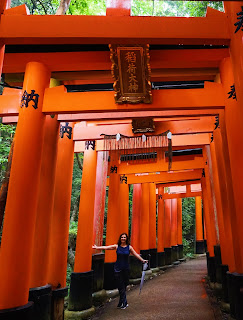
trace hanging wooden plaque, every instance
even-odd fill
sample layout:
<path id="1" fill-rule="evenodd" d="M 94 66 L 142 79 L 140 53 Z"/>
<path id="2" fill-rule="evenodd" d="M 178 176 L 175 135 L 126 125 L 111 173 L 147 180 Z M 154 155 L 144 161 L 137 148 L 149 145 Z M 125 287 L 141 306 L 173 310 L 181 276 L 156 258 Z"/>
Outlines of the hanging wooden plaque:
<path id="1" fill-rule="evenodd" d="M 149 61 L 149 45 L 139 46 L 130 46 L 109 45 L 110 50 L 111 54 L 112 68 L 112 75 L 115 81 L 113 86 L 115 93 L 115 101 L 120 104 L 125 103 L 130 103 L 134 104 L 139 103 L 152 103 L 152 98 L 150 77 L 151 71 Z"/>

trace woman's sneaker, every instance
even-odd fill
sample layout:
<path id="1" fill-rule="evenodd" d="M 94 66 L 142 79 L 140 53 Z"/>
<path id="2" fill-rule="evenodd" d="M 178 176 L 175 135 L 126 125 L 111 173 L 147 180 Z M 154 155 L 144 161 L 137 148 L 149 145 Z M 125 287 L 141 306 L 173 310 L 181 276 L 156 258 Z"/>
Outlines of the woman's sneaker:
<path id="1" fill-rule="evenodd" d="M 123 305 L 122 301 L 121 303 L 120 301 L 117 306 L 118 309 L 120 309 Z"/>
<path id="2" fill-rule="evenodd" d="M 125 309 L 129 306 L 128 303 L 124 303 L 126 304 L 121 304 L 123 305 L 119 308 L 121 309 Z"/>

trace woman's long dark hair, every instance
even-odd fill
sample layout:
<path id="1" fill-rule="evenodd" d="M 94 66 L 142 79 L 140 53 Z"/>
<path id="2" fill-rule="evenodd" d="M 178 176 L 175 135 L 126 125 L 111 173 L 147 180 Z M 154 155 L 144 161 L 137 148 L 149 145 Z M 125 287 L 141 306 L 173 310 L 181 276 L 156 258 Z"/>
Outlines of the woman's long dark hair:
<path id="1" fill-rule="evenodd" d="M 129 238 L 127 233 L 122 233 L 119 237 L 118 242 L 117 243 L 119 247 L 121 244 L 121 239 L 122 235 L 126 235 L 126 245 L 129 245 L 130 243 Z"/>

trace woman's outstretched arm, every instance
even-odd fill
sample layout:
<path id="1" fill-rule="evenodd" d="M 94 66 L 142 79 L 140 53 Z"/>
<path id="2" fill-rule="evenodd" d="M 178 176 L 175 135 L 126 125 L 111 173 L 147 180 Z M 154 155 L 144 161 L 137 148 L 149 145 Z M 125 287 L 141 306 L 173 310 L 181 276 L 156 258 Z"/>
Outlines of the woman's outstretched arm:
<path id="1" fill-rule="evenodd" d="M 130 250 L 133 255 L 138 259 L 144 263 L 147 262 L 148 264 L 148 260 L 144 260 L 134 249 L 130 244 Z"/>
<path id="2" fill-rule="evenodd" d="M 102 250 L 113 250 L 117 249 L 117 244 L 113 244 L 115 245 L 102 246 L 98 246 L 94 245 L 92 247 L 93 249 Z"/>

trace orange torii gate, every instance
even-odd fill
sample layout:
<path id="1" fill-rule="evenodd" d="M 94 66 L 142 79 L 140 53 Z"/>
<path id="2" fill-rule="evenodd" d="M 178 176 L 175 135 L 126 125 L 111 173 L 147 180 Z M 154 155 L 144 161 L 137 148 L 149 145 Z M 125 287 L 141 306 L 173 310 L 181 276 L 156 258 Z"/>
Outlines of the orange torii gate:
<path id="1" fill-rule="evenodd" d="M 15 149 L 3 233 L 1 253 L 0 306 L 4 317 L 11 312 L 18 312 L 17 318 L 21 312 L 28 312 L 29 308 L 28 299 L 30 266 L 38 197 L 39 174 L 41 166 L 41 153 L 40 148 L 44 131 L 44 117 L 40 107 L 46 114 L 75 112 L 83 114 L 78 119 L 106 119 L 119 117 L 144 116 L 149 114 L 159 116 L 198 116 L 199 114 L 218 115 L 220 127 L 214 131 L 214 141 L 210 144 L 213 173 L 208 163 L 205 168 L 205 176 L 202 180 L 204 207 L 208 212 L 212 201 L 212 190 L 216 190 L 215 195 L 218 214 L 223 212 L 219 221 L 222 236 L 226 234 L 230 225 L 235 236 L 223 243 L 227 246 L 230 242 L 229 251 L 234 257 L 229 264 L 230 295 L 231 311 L 238 319 L 242 318 L 242 309 L 237 302 L 240 295 L 239 284 L 235 279 L 242 280 L 243 266 L 243 251 L 240 245 L 243 239 L 242 212 L 243 201 L 242 196 L 242 153 L 236 146 L 242 144 L 242 118 L 243 91 L 242 48 L 242 39 L 241 30 L 235 33 L 237 15 L 241 10 L 242 1 L 225 2 L 226 14 L 210 9 L 206 18 L 129 17 L 131 11 L 122 7 L 121 2 L 117 1 L 117 8 L 107 9 L 107 17 L 33 16 L 25 15 L 24 7 L 10 9 L 1 14 L 0 33 L 0 70 L 4 64 L 4 45 L 33 44 L 107 44 L 111 43 L 132 44 L 136 43 L 162 45 L 222 45 L 229 46 L 220 57 L 221 51 L 207 53 L 204 58 L 191 60 L 190 68 L 200 65 L 201 70 L 197 70 L 194 74 L 188 70 L 181 72 L 169 72 L 164 76 L 163 70 L 156 71 L 163 58 L 160 52 L 154 54 L 154 60 L 159 58 L 154 66 L 153 80 L 178 79 L 201 79 L 200 74 L 207 80 L 213 80 L 218 70 L 202 70 L 206 68 L 219 68 L 222 83 L 205 84 L 205 89 L 195 89 L 188 91 L 164 90 L 165 100 L 160 92 L 153 91 L 154 102 L 150 107 L 141 105 L 129 107 L 115 105 L 110 93 L 66 93 L 64 87 L 48 89 L 50 72 L 70 71 L 66 78 L 60 74 L 55 77 L 67 81 L 80 81 L 79 83 L 92 83 L 96 77 L 99 83 L 111 78 L 105 72 L 98 77 L 95 71 L 89 78 L 86 73 L 72 74 L 73 71 L 85 71 L 75 63 L 72 70 L 68 65 L 64 66 L 61 53 L 56 60 L 53 55 L 48 69 L 44 66 L 52 55 L 32 57 L 24 54 L 25 58 L 19 59 L 21 67 L 7 72 L 12 73 L 25 71 L 23 67 L 27 62 L 24 79 L 23 89 L 29 92 L 33 89 L 40 97 L 35 109 L 24 106 L 18 111 L 22 93 L 15 93 L 8 97 L 0 96 L 1 115 L 19 115 Z M 105 53 L 96 70 L 101 70 L 106 58 L 106 70 L 110 70 Z M 228 99 L 228 93 L 234 85 L 238 99 Z M 189 64 L 188 59 L 182 58 L 177 65 L 178 69 Z M 26 222 L 24 234 L 16 226 L 21 225 L 22 214 Z M 0 13 L 5 10 L 7 1 L 0 1 Z M 95 100 L 104 98 L 106 105 L 99 104 Z M 69 97 L 74 105 L 67 111 Z M 10 57 L 17 65 L 18 55 Z M 18 76 L 14 82 L 22 82 L 23 77 Z M 20 278 L 17 271 L 23 271 L 24 276 Z M 7 253 L 16 252 L 15 259 Z M 189 56 L 196 53 L 192 51 L 184 54 Z M 72 25 L 72 29 L 66 28 L 67 24 Z M 210 236 L 210 229 L 207 224 L 207 232 Z M 95 114 L 86 116 L 91 110 Z M 6 281 L 8 275 L 12 281 Z M 92 64 L 87 65 L 90 71 Z M 17 311 L 11 308 L 20 307 Z M 16 250 L 16 243 L 20 251 Z M 76 99 L 82 99 L 81 103 Z"/>

